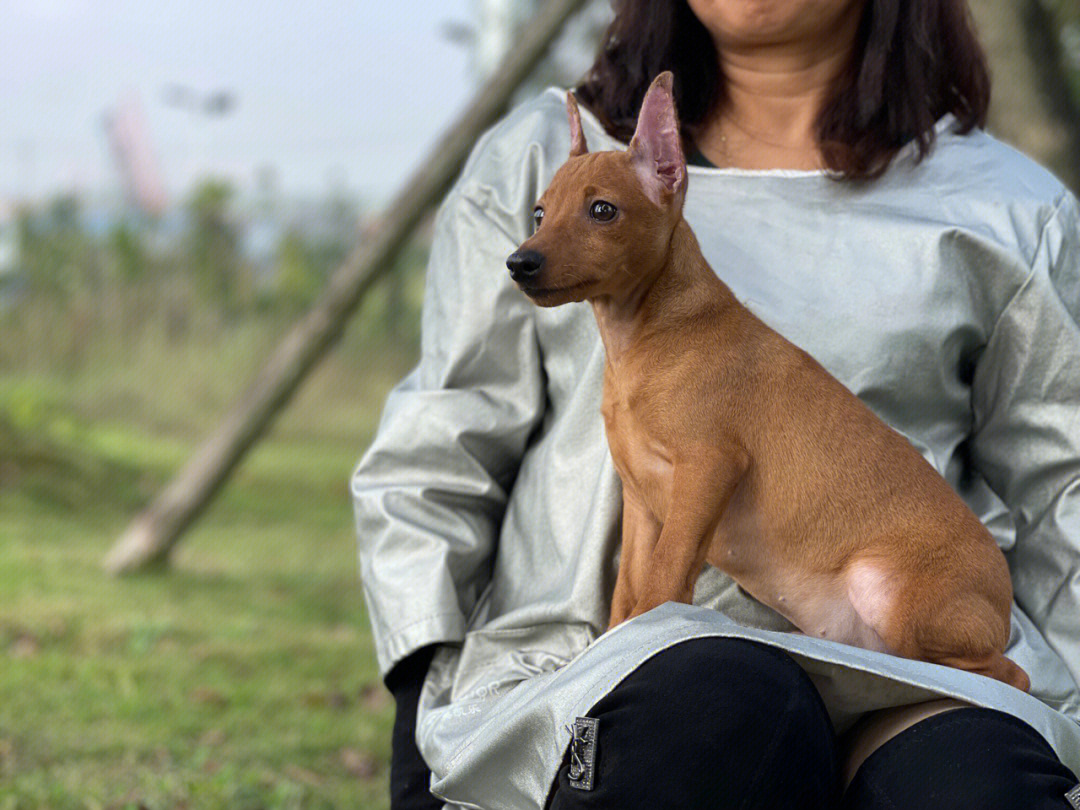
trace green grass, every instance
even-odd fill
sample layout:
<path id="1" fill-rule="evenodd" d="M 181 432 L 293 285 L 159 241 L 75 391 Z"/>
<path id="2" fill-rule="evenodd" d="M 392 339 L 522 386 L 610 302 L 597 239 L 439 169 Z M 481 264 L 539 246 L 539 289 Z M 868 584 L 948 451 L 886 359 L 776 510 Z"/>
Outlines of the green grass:
<path id="1" fill-rule="evenodd" d="M 257 362 L 281 332 L 281 323 L 254 318 L 175 340 L 149 324 L 128 343 L 93 329 L 74 363 L 66 351 L 21 364 L 11 359 L 0 365 L 0 808 L 385 808 L 392 705 L 378 678 L 357 572 L 347 477 L 372 432 L 387 388 L 411 363 L 411 345 L 368 351 L 356 325 L 184 540 L 168 569 L 116 580 L 102 574 L 100 560 L 137 508 L 183 460 L 259 366 Z M 25 339 L 27 324 L 0 321 L 0 338 Z"/>

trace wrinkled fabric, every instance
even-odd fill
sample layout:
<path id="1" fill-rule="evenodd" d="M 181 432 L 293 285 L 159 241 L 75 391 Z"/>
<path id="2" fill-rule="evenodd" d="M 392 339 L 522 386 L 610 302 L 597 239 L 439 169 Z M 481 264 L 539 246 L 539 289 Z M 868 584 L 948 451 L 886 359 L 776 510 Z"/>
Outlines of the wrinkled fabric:
<path id="1" fill-rule="evenodd" d="M 1080 767 L 1080 216 L 1076 199 L 1051 175 L 983 132 L 957 135 L 950 116 L 939 122 L 934 153 L 918 164 L 905 149 L 880 180 L 857 184 L 838 181 L 823 172 L 690 168 L 685 214 L 714 270 L 752 312 L 814 357 L 923 454 L 988 526 L 1010 563 L 1016 596 L 1008 654 L 1031 675 L 1031 696 L 978 675 L 803 636 L 715 569 L 707 568 L 696 587 L 693 606 L 667 605 L 604 634 L 617 565 L 621 496 L 599 413 L 604 355 L 591 308 L 584 302 L 546 310 L 533 306 L 509 279 L 504 260 L 530 232 L 533 205 L 569 152 L 563 91 L 552 89 L 519 107 L 481 140 L 437 217 L 423 313 L 421 363 L 390 393 L 376 437 L 351 477 L 362 580 L 382 672 L 420 646 L 441 642 L 421 698 L 416 742 L 433 771 L 433 789 L 452 806 L 533 810 L 541 806 L 569 738 L 564 729 L 646 659 L 678 640 L 709 635 L 751 638 L 790 652 L 815 680 L 839 731 L 867 711 L 947 695 L 1008 712 L 1035 726 L 1074 772 Z M 584 131 L 591 150 L 623 148 L 584 110 Z"/>

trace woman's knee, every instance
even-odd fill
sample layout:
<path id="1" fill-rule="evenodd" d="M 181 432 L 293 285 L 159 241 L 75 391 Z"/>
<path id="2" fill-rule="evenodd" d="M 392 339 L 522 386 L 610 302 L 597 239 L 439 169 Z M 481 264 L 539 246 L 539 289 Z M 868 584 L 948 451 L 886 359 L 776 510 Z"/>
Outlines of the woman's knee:
<path id="1" fill-rule="evenodd" d="M 863 763 L 843 797 L 844 810 L 912 810 L 930 807 L 975 808 L 990 810 L 1070 810 L 1064 794 L 1078 783 L 1075 775 L 1061 763 L 1047 742 L 1033 727 L 1006 713 L 984 708 L 962 708 L 927 718 L 886 742 Z"/>
<path id="2" fill-rule="evenodd" d="M 740 639 L 709 637 L 682 642 L 666 649 L 645 662 L 594 707 L 594 716 L 617 715 L 625 708 L 646 722 L 664 721 L 673 715 L 684 717 L 687 722 L 723 732 L 714 736 L 726 746 L 732 733 L 748 722 L 759 728 L 763 719 L 788 716 L 794 724 L 831 731 L 826 710 L 818 692 L 802 668 L 784 651 L 756 642 Z"/>
<path id="3" fill-rule="evenodd" d="M 570 787 L 567 766 L 560 773 L 553 808 L 601 807 L 734 806 L 752 798 L 750 806 L 809 807 L 832 796 L 836 783 L 837 764 L 832 728 L 820 697 L 804 671 L 783 651 L 740 639 L 704 638 L 676 644 L 643 663 L 588 712 L 598 720 L 595 790 L 587 792 Z M 772 795 L 784 796 L 781 804 L 773 804 Z"/>

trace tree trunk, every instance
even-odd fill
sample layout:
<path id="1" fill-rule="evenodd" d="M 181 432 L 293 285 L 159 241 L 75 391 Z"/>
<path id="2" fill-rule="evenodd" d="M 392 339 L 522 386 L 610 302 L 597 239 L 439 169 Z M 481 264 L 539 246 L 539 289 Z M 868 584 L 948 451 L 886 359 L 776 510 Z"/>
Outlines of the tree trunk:
<path id="1" fill-rule="evenodd" d="M 184 530 L 199 516 L 246 453 L 264 433 L 310 371 L 341 334 L 348 319 L 370 287 L 390 267 L 412 231 L 431 208 L 445 195 L 479 136 L 503 114 L 515 89 L 526 79 L 570 17 L 584 4 L 584 0 L 547 0 L 499 68 L 481 88 L 468 108 L 439 142 L 387 210 L 381 226 L 353 250 L 330 279 L 323 294 L 280 343 L 247 392 L 240 397 L 219 426 L 147 508 L 136 517 L 103 561 L 107 572 L 119 574 L 165 561 Z"/>
<path id="2" fill-rule="evenodd" d="M 983 44 L 989 55 L 994 83 L 988 130 L 1046 166 L 1074 190 L 1080 190 L 1080 121 L 1065 82 L 1060 50 L 1053 27 L 1038 0 L 969 0 Z"/>

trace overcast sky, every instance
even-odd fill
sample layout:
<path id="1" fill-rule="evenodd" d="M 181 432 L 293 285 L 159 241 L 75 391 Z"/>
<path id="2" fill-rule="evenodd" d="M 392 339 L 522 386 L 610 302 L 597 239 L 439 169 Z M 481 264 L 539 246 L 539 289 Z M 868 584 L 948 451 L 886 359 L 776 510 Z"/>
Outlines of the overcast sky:
<path id="1" fill-rule="evenodd" d="M 116 185 L 101 125 L 102 112 L 131 92 L 141 100 L 167 187 L 174 195 L 187 189 L 192 177 L 209 169 L 226 173 L 249 188 L 260 165 L 274 165 L 282 191 L 292 195 L 324 192 L 332 175 L 344 175 L 346 187 L 371 202 L 385 200 L 465 102 L 473 87 L 466 48 L 449 42 L 442 32 L 447 21 L 473 23 L 471 0 L 177 0 L 0 0 L 0 200 L 71 190 L 94 191 Z M 216 120 L 167 106 L 162 89 L 174 83 L 201 92 L 232 91 L 239 102 L 231 114 Z"/>

